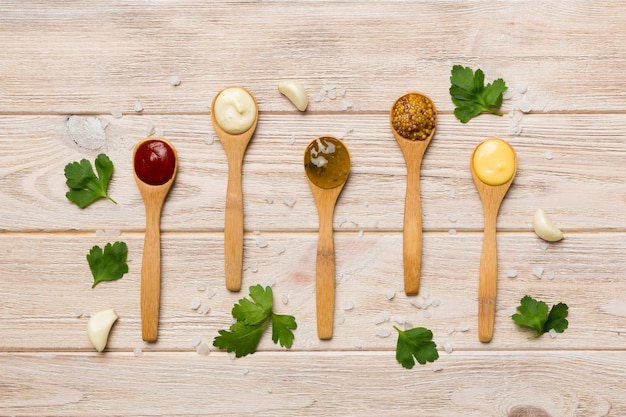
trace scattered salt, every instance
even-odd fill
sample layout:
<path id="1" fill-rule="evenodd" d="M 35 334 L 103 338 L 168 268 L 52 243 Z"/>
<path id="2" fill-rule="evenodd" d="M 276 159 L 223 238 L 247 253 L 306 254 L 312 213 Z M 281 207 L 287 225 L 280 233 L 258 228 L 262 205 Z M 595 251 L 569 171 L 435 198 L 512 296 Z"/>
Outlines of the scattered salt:
<path id="1" fill-rule="evenodd" d="M 287 294 L 283 294 L 285 295 L 282 295 L 282 303 L 285 305 L 287 305 L 289 301 L 289 298 Z"/>
<path id="2" fill-rule="evenodd" d="M 253 264 L 250 268 L 253 273 L 257 273 L 258 271 L 258 266 L 255 264 Z"/>
<path id="3" fill-rule="evenodd" d="M 546 275 L 547 279 L 549 280 L 553 280 L 555 276 L 555 272 L 553 271 L 549 271 Z"/>
<path id="4" fill-rule="evenodd" d="M 169 80 L 169 83 L 173 86 L 178 86 L 181 84 L 181 80 L 180 77 L 176 76 L 171 76 Z"/>
<path id="5" fill-rule="evenodd" d="M 345 323 L 345 316 L 343 315 L 338 315 L 337 320 L 337 324 L 341 325 Z"/>
<path id="6" fill-rule="evenodd" d="M 273 248 L 274 252 L 279 255 L 285 252 L 286 250 L 286 248 L 284 246 L 280 245 L 274 245 Z"/>
<path id="7" fill-rule="evenodd" d="M 123 113 L 119 110 L 113 110 L 109 113 L 116 119 L 119 119 L 123 117 Z"/>
<path id="8" fill-rule="evenodd" d="M 197 298 L 192 301 L 190 306 L 192 310 L 198 310 L 198 309 L 201 305 L 201 300 L 198 298 Z"/>
<path id="9" fill-rule="evenodd" d="M 423 313 L 423 317 L 427 319 L 432 317 L 432 312 L 429 310 L 424 310 Z"/>
<path id="10" fill-rule="evenodd" d="M 462 324 L 459 326 L 459 330 L 462 332 L 466 332 L 469 331 L 470 327 L 468 324 Z"/>
<path id="11" fill-rule="evenodd" d="M 521 84 L 517 87 L 517 91 L 521 94 L 525 94 L 527 90 L 528 86 L 527 84 Z"/>
<path id="12" fill-rule="evenodd" d="M 283 203 L 289 207 L 293 207 L 294 206 L 296 202 L 296 198 L 292 196 L 286 196 L 284 197 L 283 198 Z"/>
<path id="13" fill-rule="evenodd" d="M 396 293 L 394 289 L 393 288 L 389 288 L 385 290 L 385 295 L 388 300 L 392 300 L 395 297 Z"/>
<path id="14" fill-rule="evenodd" d="M 553 158 L 553 153 L 550 151 L 546 151 L 544 155 L 547 160 L 552 160 Z"/>
<path id="15" fill-rule="evenodd" d="M 456 229 L 449 229 L 449 234 L 452 235 L 456 235 L 457 233 Z"/>
<path id="16" fill-rule="evenodd" d="M 449 335 L 454 333 L 455 331 L 455 327 L 453 326 L 447 326 L 446 329 L 447 334 L 449 334 Z"/>
<path id="17" fill-rule="evenodd" d="M 205 343 L 201 343 L 200 345 L 196 347 L 196 352 L 199 354 L 203 355 L 207 355 L 210 353 L 210 349 L 208 345 Z"/>
<path id="18" fill-rule="evenodd" d="M 353 342 L 353 346 L 358 349 L 361 349 L 362 347 L 362 343 L 359 339 L 355 339 Z"/>
<path id="19" fill-rule="evenodd" d="M 139 357 L 142 356 L 142 349 L 138 347 L 136 347 L 135 349 L 134 347 L 133 353 L 135 357 Z"/>
<path id="20" fill-rule="evenodd" d="M 392 319 L 396 323 L 401 325 L 406 323 L 406 318 L 402 316 L 393 316 Z"/>
<path id="21" fill-rule="evenodd" d="M 150 122 L 146 125 L 145 136 L 148 137 L 152 136 L 155 132 L 155 125 L 152 123 Z"/>
<path id="22" fill-rule="evenodd" d="M 390 336 L 391 335 L 391 331 L 390 329 L 382 328 L 377 328 L 376 331 L 376 335 L 381 338 L 386 338 Z"/>
<path id="23" fill-rule="evenodd" d="M 410 304 L 419 309 L 423 309 L 425 306 L 424 301 L 420 296 L 416 296 L 418 297 L 415 297 L 410 300 Z"/>
<path id="24" fill-rule="evenodd" d="M 268 195 L 265 196 L 265 201 L 269 204 L 273 204 L 274 200 L 274 198 L 272 196 Z"/>
<path id="25" fill-rule="evenodd" d="M 518 271 L 514 269 L 510 269 L 506 271 L 506 277 L 509 278 L 516 278 L 518 275 Z"/>
<path id="26" fill-rule="evenodd" d="M 206 295 L 208 299 L 212 299 L 216 294 L 216 291 L 213 289 L 209 289 L 206 291 Z"/>
<path id="27" fill-rule="evenodd" d="M 134 104 L 134 106 L 133 108 L 135 112 L 141 112 L 145 109 L 144 108 L 142 104 L 138 99 Z"/>
<path id="28" fill-rule="evenodd" d="M 196 348 L 197 347 L 201 344 L 202 341 L 200 337 L 194 337 L 191 342 L 192 347 Z"/>
<path id="29" fill-rule="evenodd" d="M 441 304 L 441 300 L 438 298 L 434 298 L 431 305 L 436 308 L 437 307 Z"/>
<path id="30" fill-rule="evenodd" d="M 433 372 L 438 372 L 443 370 L 443 365 L 435 363 L 431 365 L 431 368 Z"/>
<path id="31" fill-rule="evenodd" d="M 357 235 L 359 238 L 363 237 L 364 233 L 364 230 L 359 230 L 358 234 Z"/>
<path id="32" fill-rule="evenodd" d="M 210 311 L 211 310 L 209 305 L 203 305 L 202 307 L 198 309 L 198 313 L 202 315 L 205 315 L 209 313 Z"/>
<path id="33" fill-rule="evenodd" d="M 294 144 L 296 142 L 296 138 L 295 134 L 293 134 L 291 135 L 290 144 Z"/>
<path id="34" fill-rule="evenodd" d="M 262 236 L 257 236 L 255 239 L 256 243 L 259 248 L 264 248 L 268 246 L 268 243 L 266 239 Z"/>
<path id="35" fill-rule="evenodd" d="M 517 309 L 514 307 L 512 307 L 507 310 L 507 314 L 510 318 L 511 317 L 515 314 L 517 314 Z"/>
<path id="36" fill-rule="evenodd" d="M 328 161 L 325 157 L 321 155 L 310 159 L 312 160 L 311 161 L 316 167 L 320 168 L 324 166 L 328 163 Z"/>
<path id="37" fill-rule="evenodd" d="M 75 317 L 77 318 L 81 318 L 83 315 L 83 311 L 79 309 L 74 312 Z"/>
<path id="38" fill-rule="evenodd" d="M 531 112 L 532 108 L 532 104 L 527 101 L 523 99 L 519 104 L 519 110 L 523 112 L 523 113 L 527 113 Z"/>
<path id="39" fill-rule="evenodd" d="M 247 375 L 249 374 L 249 370 L 248 369 L 244 369 L 242 373 L 243 375 Z"/>
<path id="40" fill-rule="evenodd" d="M 347 311 L 352 310 L 354 307 L 354 303 L 351 301 L 346 301 L 343 305 L 343 309 Z"/>
<path id="41" fill-rule="evenodd" d="M 214 138 L 213 134 L 210 133 L 206 135 L 204 141 L 206 144 L 210 145 L 214 143 Z"/>
<path id="42" fill-rule="evenodd" d="M 348 110 L 353 107 L 353 105 L 352 101 L 348 100 L 342 100 L 342 103 L 341 110 L 345 111 Z"/>
<path id="43" fill-rule="evenodd" d="M 389 320 L 390 318 L 389 313 L 386 313 L 386 312 L 379 315 L 374 318 L 374 324 L 381 324 Z"/>
<path id="44" fill-rule="evenodd" d="M 443 347 L 444 351 L 449 354 L 453 352 L 453 348 L 452 344 L 448 341 L 446 341 L 445 343 L 444 341 Z"/>
<path id="45" fill-rule="evenodd" d="M 548 332 L 551 338 L 555 338 L 557 337 L 557 333 L 555 329 L 550 329 L 549 332 Z"/>
<path id="46" fill-rule="evenodd" d="M 537 266 L 532 269 L 532 273 L 535 277 L 540 278 L 541 278 L 544 271 L 544 268 L 540 267 Z"/>
<path id="47" fill-rule="evenodd" d="M 236 358 L 236 352 L 229 352 L 229 356 L 231 360 L 235 360 Z"/>
<path id="48" fill-rule="evenodd" d="M 204 283 L 197 283 L 196 286 L 196 290 L 200 292 L 202 292 L 206 290 L 206 284 Z"/>
<path id="49" fill-rule="evenodd" d="M 420 289 L 419 294 L 419 296 L 423 297 L 424 299 L 428 299 L 430 295 L 429 291 L 426 289 Z"/>

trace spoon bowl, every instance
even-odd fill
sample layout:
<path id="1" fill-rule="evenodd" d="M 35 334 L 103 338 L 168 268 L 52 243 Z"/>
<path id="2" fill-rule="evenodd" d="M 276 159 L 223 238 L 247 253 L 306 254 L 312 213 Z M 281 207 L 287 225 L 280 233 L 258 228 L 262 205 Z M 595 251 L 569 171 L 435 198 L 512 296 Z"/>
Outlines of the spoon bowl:
<path id="1" fill-rule="evenodd" d="M 473 180 L 481 199 L 484 215 L 484 232 L 481 256 L 479 277 L 478 306 L 478 328 L 479 340 L 484 343 L 491 341 L 493 334 L 495 317 L 498 269 L 496 230 L 497 216 L 502 202 L 515 177 L 517 169 L 517 160 L 515 152 L 511 145 L 501 139 L 490 138 L 477 145 L 472 154 L 470 161 L 470 168 Z M 512 164 L 502 180 L 493 185 L 486 183 L 475 165 L 476 164 L 475 155 L 487 141 L 497 141 L 510 152 Z"/>
<path id="2" fill-rule="evenodd" d="M 411 92 L 402 96 L 395 101 L 390 112 L 390 122 L 393 134 L 402 151 L 407 168 L 407 183 L 405 199 L 403 236 L 404 287 L 406 295 L 415 295 L 419 293 L 422 257 L 422 213 L 420 189 L 420 180 L 421 164 L 425 153 L 435 133 L 437 114 L 436 107 L 430 98 L 424 94 L 417 92 Z M 421 98 L 422 103 L 430 103 L 433 119 L 427 124 L 432 126 L 427 134 L 419 139 L 411 139 L 404 136 L 394 126 L 394 112 L 411 94 Z M 419 114 L 419 110 L 414 109 Z"/>
<path id="3" fill-rule="evenodd" d="M 241 289 L 243 260 L 243 205 L 242 172 L 244 154 L 256 128 L 258 117 L 258 104 L 253 95 L 243 87 L 226 87 L 217 94 L 213 100 L 211 108 L 211 119 L 214 129 L 224 148 L 227 157 L 228 167 L 228 176 L 225 212 L 224 235 L 225 284 L 227 289 L 236 292 Z M 221 93 L 231 88 L 239 88 L 248 93 L 254 102 L 254 109 L 255 115 L 252 125 L 242 133 L 233 134 L 225 130 L 219 123 L 216 117 L 216 102 Z"/>
<path id="4" fill-rule="evenodd" d="M 132 157 L 134 178 L 144 201 L 146 213 L 146 227 L 142 260 L 141 279 L 141 294 L 140 299 L 142 323 L 142 337 L 144 341 L 152 342 L 157 341 L 160 298 L 161 264 L 160 229 L 160 221 L 163 204 L 175 179 L 178 163 L 177 153 L 173 145 L 163 138 L 145 138 L 135 146 Z"/>
<path id="5" fill-rule="evenodd" d="M 306 175 L 314 197 L 317 208 L 319 221 L 319 228 L 316 261 L 316 295 L 317 329 L 319 339 L 326 340 L 332 338 L 335 297 L 335 258 L 333 232 L 333 218 L 335 205 L 348 177 L 350 169 L 350 156 L 348 150 L 340 140 L 330 136 L 324 136 L 312 141 L 307 148 L 304 155 L 304 164 Z"/>

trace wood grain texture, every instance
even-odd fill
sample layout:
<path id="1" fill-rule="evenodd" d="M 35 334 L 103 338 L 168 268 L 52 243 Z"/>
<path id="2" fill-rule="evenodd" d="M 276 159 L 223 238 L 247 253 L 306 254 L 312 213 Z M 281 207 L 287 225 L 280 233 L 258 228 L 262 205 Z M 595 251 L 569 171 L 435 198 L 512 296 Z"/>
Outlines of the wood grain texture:
<path id="1" fill-rule="evenodd" d="M 0 1 L 0 406 L 0 416 L 195 416 L 391 415 L 518 417 L 520 410 L 540 410 L 549 416 L 626 416 L 625 364 L 626 328 L 626 113 L 624 109 L 626 38 L 626 2 L 556 1 L 263 1 L 87 1 L 53 2 L 39 0 L 24 2 Z M 161 285 L 158 342 L 141 340 L 141 263 L 148 222 L 142 196 L 133 180 L 132 151 L 139 138 L 165 136 L 176 148 L 180 164 L 161 217 Z M 389 127 L 389 110 L 395 98 L 414 89 L 430 95 L 438 109 L 438 127 L 421 164 L 422 264 L 419 295 L 404 294 L 403 242 L 407 165 Z M 332 340 L 320 340 L 317 333 L 316 264 L 319 220 L 315 201 L 302 168 L 302 153 L 311 140 L 324 135 L 340 138 L 350 150 L 351 172 L 329 222 L 333 233 L 335 278 Z M 481 201 L 467 164 L 475 145 L 489 137 L 502 137 L 515 147 L 519 170 L 495 221 L 498 265 L 493 340 L 485 345 L 478 340 L 479 274 L 484 221 Z M 241 167 L 242 210 L 242 292 L 234 293 L 225 288 L 226 249 L 224 241 L 230 160 L 211 121 L 211 103 L 218 91 L 231 84 L 247 87 L 258 102 L 259 119 Z M 291 351 L 273 344 L 268 331 L 255 354 L 238 360 L 212 347 L 213 338 L 232 323 L 231 308 L 254 284 L 273 285 L 275 312 L 295 315 L 298 325 Z M 509 86 L 502 117 L 482 115 L 464 125 L 455 118 L 449 94 L 450 70 L 456 63 L 484 70 L 488 82 L 501 76 Z M 116 166 L 108 192 L 119 204 L 101 200 L 82 211 L 65 199 L 64 165 L 85 158 L 91 161 L 105 152 Z M 516 326 L 509 317 L 525 294 L 550 303 L 568 303 L 570 327 L 562 334 L 529 340 L 530 332 Z M 395 360 L 396 333 L 392 326 L 431 328 L 440 353 L 440 372 L 427 365 L 405 370 Z M 92 278 L 85 256 L 93 246 L 124 240 L 129 246 L 129 271 L 122 279 L 92 287 Z M 109 307 L 119 315 L 103 354 L 95 353 L 85 333 L 89 314 Z M 542 207 L 566 236 L 558 243 L 545 243 L 532 232 L 532 217 Z M 307 112 L 299 112 L 277 89 L 279 80 L 298 79 L 310 95 Z M 197 342 L 209 349 L 207 356 L 196 352 Z"/>

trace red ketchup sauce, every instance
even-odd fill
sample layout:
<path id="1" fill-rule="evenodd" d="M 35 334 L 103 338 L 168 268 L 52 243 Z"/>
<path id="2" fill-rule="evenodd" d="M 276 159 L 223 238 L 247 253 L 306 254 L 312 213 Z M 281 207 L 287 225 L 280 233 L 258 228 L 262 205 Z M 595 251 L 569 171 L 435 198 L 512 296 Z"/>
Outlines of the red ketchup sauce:
<path id="1" fill-rule="evenodd" d="M 160 185 L 164 184 L 170 180 L 174 174 L 176 166 L 176 156 L 174 150 L 166 143 L 157 139 L 147 141 L 141 144 L 136 150 L 134 158 L 134 167 L 136 174 L 141 181 L 151 185 Z"/>

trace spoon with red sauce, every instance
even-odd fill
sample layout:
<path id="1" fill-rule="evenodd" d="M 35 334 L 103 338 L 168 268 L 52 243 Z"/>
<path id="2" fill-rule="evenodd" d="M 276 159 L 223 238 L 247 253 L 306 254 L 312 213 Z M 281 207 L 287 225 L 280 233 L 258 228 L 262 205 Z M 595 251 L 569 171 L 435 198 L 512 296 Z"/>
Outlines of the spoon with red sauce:
<path id="1" fill-rule="evenodd" d="M 146 214 L 146 228 L 142 261 L 141 280 L 141 297 L 142 337 L 144 341 L 153 342 L 157 340 L 159 314 L 161 273 L 160 236 L 160 218 L 163 204 L 172 185 L 177 171 L 177 154 L 174 146 L 165 139 L 147 138 L 139 142 L 135 147 L 133 153 L 133 159 L 134 177 L 145 204 Z"/>

